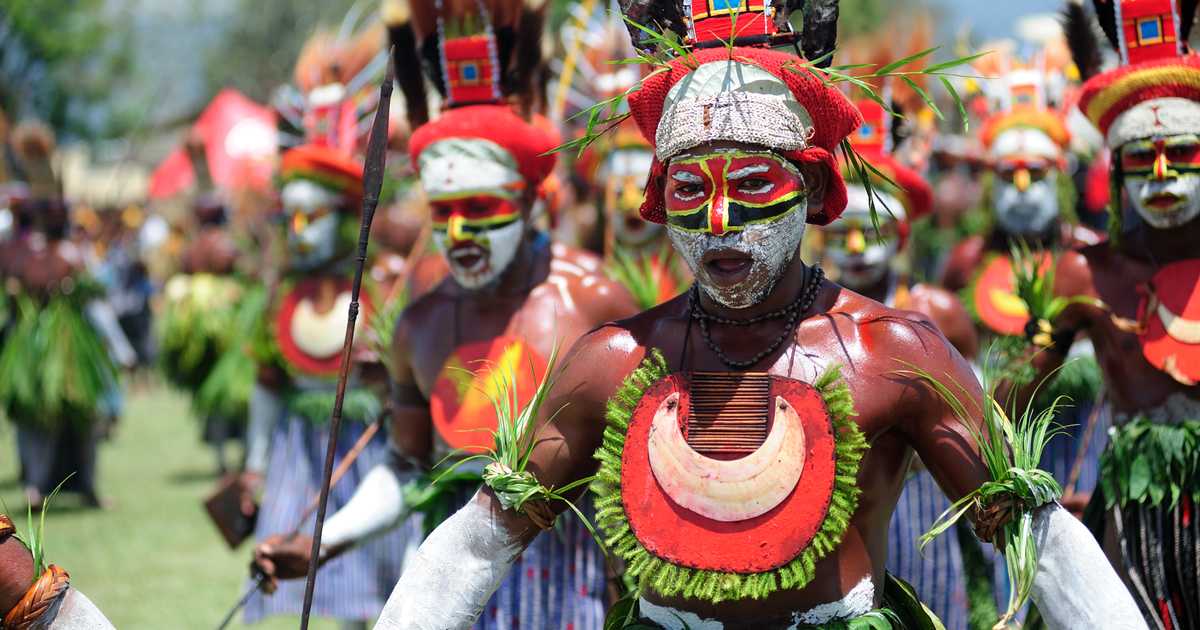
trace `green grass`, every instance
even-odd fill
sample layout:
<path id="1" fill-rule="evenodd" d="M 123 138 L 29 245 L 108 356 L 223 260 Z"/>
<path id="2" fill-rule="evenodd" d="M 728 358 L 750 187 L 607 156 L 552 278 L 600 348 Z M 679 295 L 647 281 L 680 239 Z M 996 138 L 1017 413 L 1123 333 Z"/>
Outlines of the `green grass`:
<path id="1" fill-rule="evenodd" d="M 214 455 L 199 439 L 199 424 L 191 418 L 187 397 L 158 386 L 145 395 L 128 397 L 125 413 L 111 439 L 100 445 L 98 484 L 99 493 L 113 504 L 108 510 L 81 509 L 75 496 L 59 495 L 45 519 L 46 561 L 62 566 L 70 573 L 72 585 L 88 595 L 119 630 L 213 630 L 237 599 L 245 577 L 252 547 L 250 541 L 231 552 L 204 510 L 202 500 L 216 482 Z M 18 470 L 14 428 L 6 421 L 0 421 L 0 491 L 20 528 L 25 525 L 25 500 L 17 480 Z M 251 627 L 241 623 L 239 617 L 229 628 L 298 629 L 299 618 L 273 618 Z M 314 630 L 333 630 L 340 624 L 314 618 L 310 626 Z"/>

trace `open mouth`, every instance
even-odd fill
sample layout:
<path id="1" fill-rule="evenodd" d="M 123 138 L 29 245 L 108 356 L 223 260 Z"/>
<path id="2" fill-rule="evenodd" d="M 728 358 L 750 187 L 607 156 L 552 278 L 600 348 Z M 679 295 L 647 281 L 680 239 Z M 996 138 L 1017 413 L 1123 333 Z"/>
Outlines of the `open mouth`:
<path id="1" fill-rule="evenodd" d="M 748 277 L 754 264 L 754 259 L 747 253 L 739 250 L 727 248 L 706 251 L 702 256 L 701 263 L 710 279 L 716 284 L 730 286 L 740 283 Z"/>
<path id="2" fill-rule="evenodd" d="M 481 270 L 486 263 L 487 252 L 481 248 L 475 245 L 467 245 L 454 248 L 449 253 L 450 262 L 455 266 L 464 271 L 471 272 L 475 272 Z"/>
<path id="3" fill-rule="evenodd" d="M 1186 201 L 1186 198 L 1180 196 L 1172 193 L 1162 192 L 1149 196 L 1144 203 L 1145 207 L 1159 211 L 1165 211 L 1173 209 Z"/>

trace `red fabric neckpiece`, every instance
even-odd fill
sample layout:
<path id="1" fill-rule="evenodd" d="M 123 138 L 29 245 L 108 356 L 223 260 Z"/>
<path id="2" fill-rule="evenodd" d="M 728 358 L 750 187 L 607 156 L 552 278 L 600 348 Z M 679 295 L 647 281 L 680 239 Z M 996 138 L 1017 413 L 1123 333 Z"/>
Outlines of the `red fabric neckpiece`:
<path id="1" fill-rule="evenodd" d="M 1173 364 L 1173 370 L 1194 381 L 1200 381 L 1200 345 L 1186 343 L 1169 335 L 1162 319 L 1156 312 L 1147 313 L 1149 297 L 1143 294 L 1138 307 L 1138 321 L 1147 321 L 1146 330 L 1138 336 L 1144 355 L 1148 361 L 1158 369 L 1169 372 L 1165 367 L 1169 362 Z M 1159 303 L 1170 313 L 1185 320 L 1200 321 L 1200 291 L 1196 290 L 1200 282 L 1200 260 L 1186 260 L 1165 265 L 1153 276 L 1151 283 Z"/>
<path id="2" fill-rule="evenodd" d="M 312 300 L 316 297 L 320 279 L 316 278 L 307 278 L 300 281 L 284 296 L 275 316 L 275 336 L 281 354 L 286 361 L 303 373 L 314 376 L 334 376 L 339 373 L 341 362 L 341 351 L 337 352 L 328 357 L 315 357 L 306 353 L 298 347 L 291 335 L 291 322 L 298 304 L 305 298 Z M 360 292 L 360 311 L 356 325 L 360 330 L 362 324 L 373 312 L 373 306 L 366 292 Z M 351 292 L 353 285 L 351 279 L 337 278 L 335 286 L 338 295 Z M 341 331 L 346 330 L 343 323 Z"/>
<path id="3" fill-rule="evenodd" d="M 808 452 L 797 487 L 779 505 L 762 515 L 740 522 L 722 522 L 707 518 L 680 506 L 667 495 L 654 477 L 648 458 L 648 439 L 655 412 L 667 397 L 677 391 L 681 393 L 681 422 L 686 422 L 690 385 L 688 373 L 670 375 L 658 381 L 648 389 L 635 409 L 627 432 L 621 471 L 622 500 L 631 528 L 638 541 L 652 554 L 674 564 L 696 569 L 735 573 L 760 573 L 781 567 L 796 558 L 812 541 L 824 522 L 832 498 L 835 476 L 835 441 L 829 413 L 822 397 L 811 385 L 789 378 L 771 376 L 769 401 L 780 395 L 795 408 L 804 427 Z M 775 405 L 769 405 L 772 423 Z"/>

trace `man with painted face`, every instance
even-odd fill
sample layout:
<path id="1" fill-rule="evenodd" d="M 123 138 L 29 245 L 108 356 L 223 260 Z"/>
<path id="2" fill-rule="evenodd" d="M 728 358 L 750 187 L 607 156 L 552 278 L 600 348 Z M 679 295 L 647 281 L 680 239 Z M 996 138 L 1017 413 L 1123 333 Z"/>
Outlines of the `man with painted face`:
<path id="1" fill-rule="evenodd" d="M 840 218 L 822 229 L 826 255 L 837 271 L 836 281 L 847 289 L 892 308 L 915 311 L 927 316 L 967 361 L 974 361 L 979 347 L 975 326 L 958 297 L 945 289 L 920 283 L 914 285 L 894 264 L 906 247 L 913 221 L 933 210 L 933 190 L 916 171 L 895 159 L 890 150 L 892 116 L 873 100 L 854 101 L 865 121 L 850 138 L 853 149 L 896 185 L 874 175 L 871 181 L 876 197 L 878 230 L 873 224 L 867 191 L 844 161 L 843 172 L 847 182 L 847 206 Z M 964 552 L 956 535 L 940 536 L 919 550 L 916 542 L 951 505 L 919 458 L 915 457 L 889 526 L 887 568 L 914 587 L 922 602 L 931 609 L 948 629 L 966 629 L 968 622 L 968 602 Z"/>
<path id="2" fill-rule="evenodd" d="M 1200 628 L 1200 512 L 1200 472 L 1197 468 L 1200 430 L 1200 351 L 1195 297 L 1200 286 L 1200 138 L 1200 61 L 1185 42 L 1193 26 L 1195 3 L 1129 1 L 1095 3 L 1097 15 L 1122 65 L 1086 81 L 1078 106 L 1101 131 L 1113 153 L 1111 176 L 1114 190 L 1109 242 L 1062 255 L 1055 270 L 1055 291 L 1060 295 L 1087 299 L 1070 303 L 1055 322 L 1034 322 L 1032 343 L 1045 348 L 1033 358 L 1042 376 L 1061 363 L 1077 331 L 1085 333 L 1094 345 L 1114 411 L 1109 446 L 1100 460 L 1101 482 L 1084 517 L 1133 593 L 1151 628 Z M 1071 7 L 1068 28 L 1091 28 L 1091 18 L 1079 7 Z M 1097 50 L 1073 50 L 1080 67 L 1099 56 Z M 1164 29 L 1165 37 L 1153 38 L 1155 28 Z M 1133 210 L 1124 212 L 1122 197 Z"/>
<path id="3" fill-rule="evenodd" d="M 1099 242 L 1099 236 L 1087 228 L 1074 226 L 1063 218 L 1063 203 L 1073 203 L 1074 185 L 1070 177 L 1061 173 L 1070 136 L 1064 117 L 1046 104 L 1044 78 L 1036 68 L 1010 71 L 999 80 L 1003 107 L 985 122 L 980 134 L 987 151 L 990 168 L 990 183 L 984 186 L 984 200 L 996 222 L 990 233 L 967 238 L 952 249 L 941 283 L 948 289 L 958 291 L 969 286 L 979 287 L 979 273 L 987 274 L 985 267 L 1006 265 L 1010 244 L 1015 239 L 1023 239 L 1031 245 L 1047 248 L 1082 246 Z M 983 300 L 972 300 L 972 306 L 985 327 L 1001 334 L 1014 334 L 1010 328 L 1024 326 L 1025 315 L 1015 312 L 1016 303 L 986 299 L 991 288 L 989 276 L 982 279 L 986 287 L 980 289 Z M 1001 287 L 1001 295 L 1012 295 L 1011 287 Z"/>
<path id="4" fill-rule="evenodd" d="M 352 291 L 355 248 L 362 204 L 362 164 L 352 153 L 359 144 L 357 118 L 374 114 L 347 85 L 371 85 L 369 77 L 386 57 L 383 26 L 369 23 L 356 29 L 350 23 L 338 35 L 320 31 L 307 42 L 295 72 L 304 112 L 297 116 L 308 142 L 283 153 L 280 165 L 281 199 L 288 265 L 268 292 L 271 297 L 251 345 L 259 372 L 248 402 L 247 457 L 241 484 L 248 489 L 262 487 L 262 503 L 254 530 L 257 541 L 314 526 L 307 505 L 319 494 Z M 315 614 L 338 620 L 346 630 L 364 627 L 382 609 L 381 593 L 398 580 L 406 546 L 417 533 L 412 526 L 397 530 L 324 566 L 312 600 Z M 369 382 L 381 380 L 378 364 L 357 364 L 348 379 L 336 452 L 341 462 L 383 409 Z M 270 615 L 299 615 L 303 606 L 304 583 L 268 581 L 246 603 L 246 620 L 252 623 Z M 337 510 L 348 502 L 357 484 L 387 455 L 386 440 L 380 432 L 370 439 L 340 482 L 329 490 L 329 510 Z M 371 283 L 363 282 L 359 328 L 373 316 L 377 303 Z M 248 513 L 254 508 L 246 498 L 243 509 Z"/>
<path id="5" fill-rule="evenodd" d="M 946 403 L 923 383 L 899 373 L 900 359 L 962 385 L 969 409 L 983 404 L 971 369 L 925 316 L 889 308 L 840 288 L 798 257 L 806 224 L 825 225 L 842 213 L 847 197 L 832 151 L 860 122 L 846 98 L 788 55 L 758 48 L 698 47 L 650 76 L 630 98 L 632 116 L 656 150 L 643 218 L 666 224 L 673 243 L 697 278 L 693 290 L 642 314 L 601 327 L 579 338 L 543 404 L 528 472 L 549 489 L 594 475 L 598 523 L 638 586 L 633 608 L 611 621 L 619 627 L 742 628 L 844 627 L 844 621 L 871 615 L 883 628 L 929 627 L 932 622 L 911 593 L 885 571 L 887 528 L 914 446 L 951 498 L 961 497 L 991 478 L 967 430 Z M 542 526 L 516 509 L 509 509 L 490 486 L 428 536 L 391 596 L 376 628 L 469 628 L 524 549 L 537 542 Z M 1041 565 L 1033 593 L 1059 628 L 1142 626 L 1131 600 L 1082 526 L 1052 503 L 1032 517 Z M 730 38 L 731 19 L 693 2 L 691 21 L 673 24 L 685 45 Z M 804 26 L 806 54 L 817 59 L 832 49 L 834 5 L 813 2 L 814 19 Z M 788 9 L 780 6 L 774 23 L 761 6 L 737 18 L 747 42 L 772 42 L 775 23 L 787 24 Z M 641 25 L 683 7 L 637 7 L 630 18 Z"/>
<path id="6" fill-rule="evenodd" d="M 453 474 L 433 485 L 448 465 L 491 449 L 499 418 L 485 391 L 513 385 L 517 404 L 526 403 L 547 371 L 547 359 L 599 324 L 637 312 L 626 290 L 600 273 L 600 257 L 555 243 L 532 226 L 531 213 L 553 168 L 559 136 L 543 117 L 511 104 L 471 104 L 471 87 L 452 80 L 441 95 L 450 108 L 432 123 L 415 118 L 409 153 L 430 206 L 433 239 L 451 274 L 407 307 L 395 327 L 391 360 L 394 412 L 390 425 L 390 456 L 361 482 L 350 502 L 327 519 L 322 540 L 322 563 L 330 563 L 400 525 L 415 509 L 424 513 L 427 530 L 471 498 L 479 487 L 482 466 L 468 461 Z M 607 582 L 605 556 L 583 522 L 564 518 L 559 535 L 543 537 L 517 560 L 520 567 L 496 592 L 483 594 L 478 628 L 599 629 L 604 619 Z M 452 58 L 513 26 L 504 19 L 542 17 L 546 7 L 504 6 L 487 2 L 443 9 L 430 0 L 406 5 L 403 20 L 391 29 L 410 29 Z M 289 540 L 277 535 L 256 550 L 256 562 L 278 579 L 300 578 L 306 574 L 313 542 L 306 535 Z M 443 40 L 437 25 L 441 19 L 492 26 L 489 31 Z M 418 68 L 415 47 L 398 40 L 396 67 Z M 540 41 L 533 36 L 513 58 L 540 60 Z M 409 104 L 425 101 L 423 92 L 406 91 Z M 417 502 L 412 491 L 436 495 Z"/>

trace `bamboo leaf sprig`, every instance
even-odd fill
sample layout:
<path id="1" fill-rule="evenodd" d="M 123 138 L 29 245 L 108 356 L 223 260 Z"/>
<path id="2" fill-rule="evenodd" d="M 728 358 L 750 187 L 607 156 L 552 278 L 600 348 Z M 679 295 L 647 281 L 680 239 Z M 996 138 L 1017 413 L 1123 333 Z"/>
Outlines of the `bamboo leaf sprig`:
<path id="1" fill-rule="evenodd" d="M 979 446 L 981 457 L 992 479 L 956 502 L 937 519 L 929 531 L 917 540 L 921 550 L 934 538 L 950 529 L 968 510 L 986 507 L 1001 499 L 1013 498 L 1012 519 L 997 534 L 1005 558 L 1010 585 L 1007 607 L 993 629 L 1004 629 L 1029 598 L 1037 568 L 1037 557 L 1032 530 L 1033 510 L 1062 496 L 1062 489 L 1052 475 L 1038 468 L 1042 453 L 1049 440 L 1065 430 L 1053 420 L 1068 399 L 1061 397 L 1036 414 L 1029 405 L 1019 418 L 1011 418 L 989 393 L 981 409 L 964 385 L 951 381 L 957 392 L 921 368 L 902 361 L 910 369 L 898 371 L 899 375 L 927 382 L 951 408 Z M 982 428 L 974 422 L 963 399 L 977 405 L 976 412 L 983 415 Z M 986 368 L 983 382 L 984 392 L 990 392 L 996 379 Z"/>

